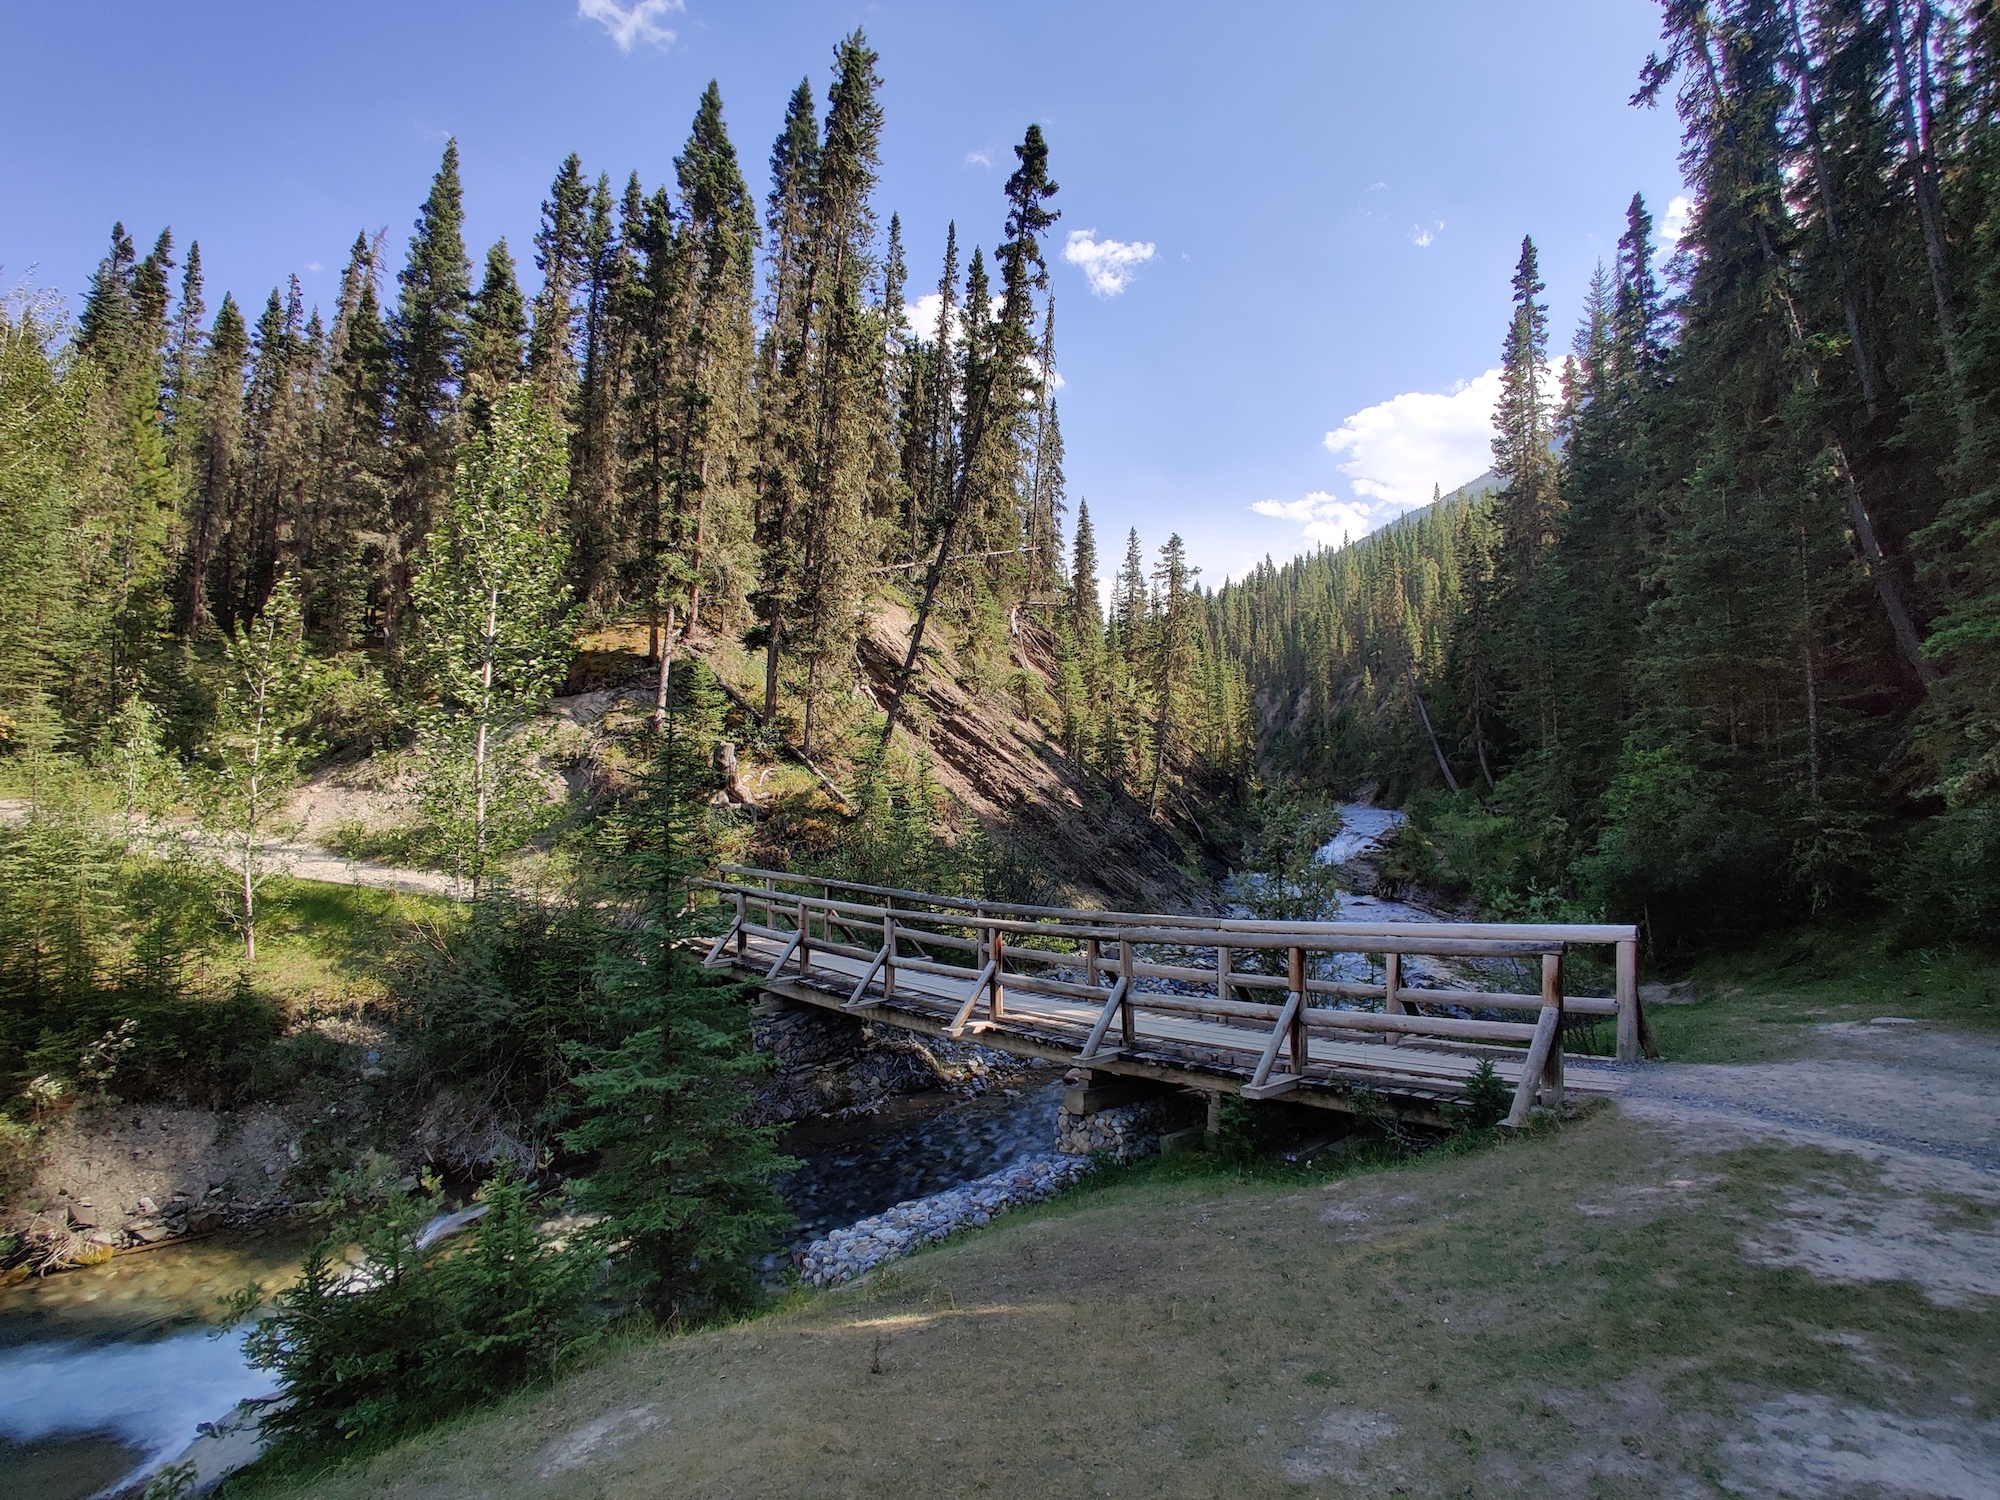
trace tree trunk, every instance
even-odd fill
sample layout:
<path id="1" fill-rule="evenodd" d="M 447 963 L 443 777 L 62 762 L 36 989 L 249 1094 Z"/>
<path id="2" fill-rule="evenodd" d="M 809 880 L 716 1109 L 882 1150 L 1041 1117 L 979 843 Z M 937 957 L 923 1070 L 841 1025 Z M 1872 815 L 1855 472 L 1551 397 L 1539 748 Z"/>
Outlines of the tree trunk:
<path id="1" fill-rule="evenodd" d="M 669 603 L 665 612 L 665 624 L 662 636 L 653 715 L 653 724 L 656 732 L 663 730 L 668 693 L 670 672 L 673 656 L 673 644 L 675 629 L 675 607 Z"/>
<path id="2" fill-rule="evenodd" d="M 1416 682 L 1413 670 L 1406 667 L 1406 677 L 1422 723 L 1440 769 L 1451 792 L 1458 794 L 1461 789 L 1439 743 Z"/>
<path id="3" fill-rule="evenodd" d="M 1939 325 L 1942 354 L 1959 409 L 1961 427 L 1970 433 L 1971 417 L 1965 404 L 1957 318 L 1950 289 L 1946 237 L 1930 128 L 1928 36 L 1931 17 L 1928 0 L 1919 0 L 1916 40 L 1919 51 L 1919 67 L 1913 88 L 1902 10 L 1903 0 L 1888 0 L 1892 46 L 1908 158 L 1912 167 L 1914 195 L 1925 244 L 1927 264 Z"/>

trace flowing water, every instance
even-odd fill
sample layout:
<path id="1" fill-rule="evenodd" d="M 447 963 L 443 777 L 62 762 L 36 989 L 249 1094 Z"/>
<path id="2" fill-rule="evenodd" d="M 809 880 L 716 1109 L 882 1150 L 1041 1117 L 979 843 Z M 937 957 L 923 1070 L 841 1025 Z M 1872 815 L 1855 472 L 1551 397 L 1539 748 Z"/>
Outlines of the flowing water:
<path id="1" fill-rule="evenodd" d="M 875 1113 L 846 1120 L 809 1121 L 794 1127 L 785 1138 L 784 1149 L 803 1163 L 782 1188 L 800 1223 L 794 1242 L 799 1245 L 907 1200 L 938 1193 L 1052 1147 L 1063 1084 L 1056 1069 L 1033 1069 L 1020 1076 L 1019 1085 L 969 1100 L 934 1093 L 891 1101 Z"/>
<path id="2" fill-rule="evenodd" d="M 220 1300 L 253 1280 L 270 1288 L 290 1279 L 303 1251 L 302 1235 L 276 1231 L 205 1239 L 116 1258 L 108 1264 L 35 1279 L 0 1291 L 0 1494 L 27 1500 L 77 1500 L 133 1483 L 180 1453 L 196 1435 L 197 1423 L 222 1419 L 241 1401 L 272 1393 L 269 1374 L 250 1368 L 241 1355 L 244 1330 L 219 1330 Z"/>

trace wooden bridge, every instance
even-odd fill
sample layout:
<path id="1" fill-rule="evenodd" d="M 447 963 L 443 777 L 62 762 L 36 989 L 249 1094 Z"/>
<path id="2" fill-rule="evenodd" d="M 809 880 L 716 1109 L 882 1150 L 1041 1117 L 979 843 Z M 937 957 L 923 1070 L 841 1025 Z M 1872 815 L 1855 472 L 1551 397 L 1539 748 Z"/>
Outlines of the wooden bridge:
<path id="1" fill-rule="evenodd" d="M 714 893 L 730 923 L 706 954 L 706 964 L 756 978 L 768 994 L 928 1035 L 970 1039 L 1006 1051 L 1184 1088 L 1347 1110 L 1365 1109 L 1440 1124 L 1481 1061 L 1489 1059 L 1514 1096 L 1509 1125 L 1524 1124 L 1533 1108 L 1561 1108 L 1567 1091 L 1612 1092 L 1619 1076 L 1605 1067 L 1565 1069 L 1565 1040 L 1611 1028 L 1619 1063 L 1655 1054 L 1636 989 L 1637 932 L 1629 925 L 1293 922 L 1106 912 L 973 901 L 729 865 L 701 887 Z M 1596 966 L 1611 994 L 1573 994 L 1573 950 L 1612 949 Z M 1510 975 L 1540 976 L 1536 992 L 1503 987 Z"/>

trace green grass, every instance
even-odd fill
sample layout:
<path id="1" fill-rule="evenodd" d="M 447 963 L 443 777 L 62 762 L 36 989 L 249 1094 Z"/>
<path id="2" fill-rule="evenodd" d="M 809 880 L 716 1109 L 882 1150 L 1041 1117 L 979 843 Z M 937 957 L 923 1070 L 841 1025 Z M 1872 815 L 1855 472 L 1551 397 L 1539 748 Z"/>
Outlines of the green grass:
<path id="1" fill-rule="evenodd" d="M 1667 1138 L 1605 1110 L 1565 1130 L 1336 1179 L 1231 1174 L 1164 1161 L 912 1258 L 847 1291 L 804 1298 L 740 1325 L 618 1348 L 565 1380 L 334 1471 L 233 1485 L 231 1493 L 394 1496 L 917 1495 L 1517 1494 L 1659 1495 L 1690 1475 L 1716 1488 L 1752 1406 L 1798 1392 L 1908 1418 L 1989 1418 L 2000 1404 L 2000 1309 L 1936 1307 L 1909 1283 L 1838 1284 L 1750 1259 L 1744 1240 L 1773 1233 L 1789 1191 L 1867 1174 L 1855 1159 L 1774 1147 L 1689 1156 Z"/>
<path id="2" fill-rule="evenodd" d="M 262 894 L 258 927 L 258 957 L 247 973 L 252 988 L 291 1009 L 347 1007 L 387 998 L 389 966 L 418 927 L 448 925 L 463 909 L 460 904 L 440 897 L 284 878 L 269 881 Z M 243 971 L 241 948 L 225 933 L 204 957 L 204 967 L 214 980 Z"/>
<path id="3" fill-rule="evenodd" d="M 2000 957 L 1989 951 L 1963 948 L 1892 953 L 1879 928 L 1809 928 L 1774 934 L 1753 948 L 1708 957 L 1687 975 L 1701 999 L 1692 1005 L 1653 1005 L 1647 1013 L 1663 1055 L 1670 1060 L 1702 1062 L 1757 1062 L 1782 1057 L 1810 1039 L 1818 1025 L 1894 1016 L 1945 1023 L 1985 1031 L 2000 1030 Z"/>

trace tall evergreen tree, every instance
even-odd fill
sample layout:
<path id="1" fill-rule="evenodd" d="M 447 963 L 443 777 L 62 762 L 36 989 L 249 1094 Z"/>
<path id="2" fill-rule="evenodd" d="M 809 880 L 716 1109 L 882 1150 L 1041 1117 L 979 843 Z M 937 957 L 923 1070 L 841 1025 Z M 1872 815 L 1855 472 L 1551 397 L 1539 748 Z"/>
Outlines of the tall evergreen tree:
<path id="1" fill-rule="evenodd" d="M 418 553 L 438 504 L 451 485 L 467 317 L 471 295 L 470 268 L 463 243 L 463 208 L 456 140 L 448 141 L 440 166 L 418 218 L 405 267 L 399 274 L 399 301 L 389 329 L 390 404 L 389 413 L 387 574 L 384 607 L 384 637 L 392 653 L 398 650 Z"/>
<path id="2" fill-rule="evenodd" d="M 473 300 L 465 350 L 463 403 L 469 430 L 482 431 L 490 426 L 493 408 L 500 398 L 524 373 L 528 328 L 526 306 L 517 282 L 514 262 L 503 237 L 488 249 L 482 283 Z"/>
<path id="3" fill-rule="evenodd" d="M 535 260 L 543 281 L 534 301 L 528 369 L 539 397 L 550 410 L 566 413 L 573 397 L 576 364 L 577 320 L 576 296 L 589 275 L 586 239 L 590 194 L 579 157 L 573 152 L 562 164 L 543 203 L 541 222 L 535 237 Z"/>

